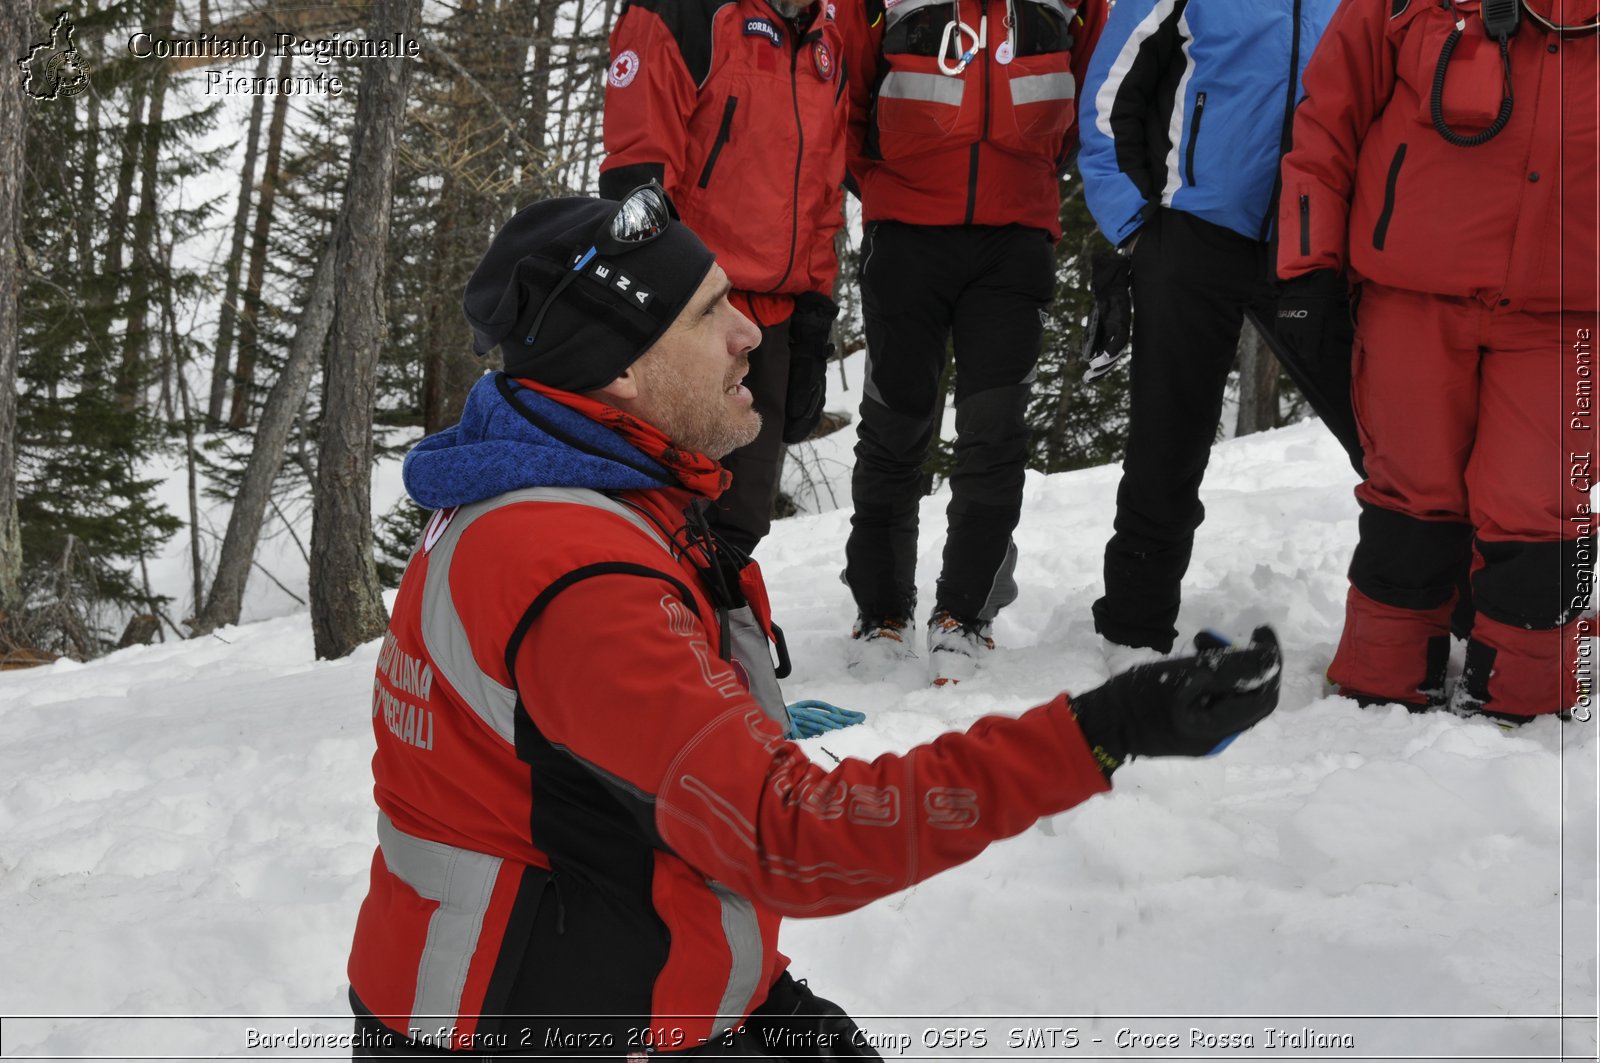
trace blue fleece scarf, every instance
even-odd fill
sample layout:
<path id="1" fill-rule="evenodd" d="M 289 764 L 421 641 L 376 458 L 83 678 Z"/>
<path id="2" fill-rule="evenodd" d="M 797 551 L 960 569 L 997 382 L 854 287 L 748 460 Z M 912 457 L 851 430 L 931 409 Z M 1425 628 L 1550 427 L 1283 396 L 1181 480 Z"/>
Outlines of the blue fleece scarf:
<path id="1" fill-rule="evenodd" d="M 669 472 L 610 429 L 553 400 L 519 385 L 502 373 L 482 377 L 470 392 L 459 423 L 421 440 L 403 459 L 403 481 L 410 498 L 429 510 L 468 504 L 521 488 L 540 486 L 581 487 L 605 491 L 658 488 L 676 483 Z"/>

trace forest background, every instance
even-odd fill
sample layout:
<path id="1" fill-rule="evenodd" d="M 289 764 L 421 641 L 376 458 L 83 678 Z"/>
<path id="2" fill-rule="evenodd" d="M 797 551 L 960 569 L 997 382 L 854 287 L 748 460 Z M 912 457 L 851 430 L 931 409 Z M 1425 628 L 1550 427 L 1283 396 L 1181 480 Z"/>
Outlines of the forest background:
<path id="1" fill-rule="evenodd" d="M 495 362 L 473 356 L 459 301 L 465 281 L 496 228 L 521 206 L 544 197 L 594 194 L 600 160 L 607 36 L 624 0 L 387 0 L 292 4 L 229 0 L 5 0 L 0 9 L 0 668 L 96 656 L 123 645 L 203 635 L 237 621 L 261 537 L 274 528 L 292 536 L 310 508 L 310 608 L 318 657 L 340 657 L 384 630 L 383 587 L 394 586 L 425 514 L 406 501 L 374 513 L 370 475 L 376 458 L 456 421 L 470 385 Z M 1088 258 L 1102 243 L 1072 173 L 1063 181 L 1057 291 L 1030 411 L 1032 468 L 1047 473 L 1120 461 L 1126 422 L 1127 365 L 1085 385 L 1080 350 L 1090 306 Z M 1245 328 L 1224 434 L 1246 434 L 1305 416 L 1304 406 L 1252 328 Z M 303 40 L 416 40 L 417 58 L 318 59 L 272 48 L 284 32 Z M 844 357 L 863 347 L 854 278 L 858 214 L 840 239 L 838 353 Z M 149 578 L 149 558 L 175 536 L 188 536 L 191 586 L 183 610 Z M 266 43 L 260 57 L 158 57 L 148 42 L 201 37 Z M 224 94 L 224 78 L 341 79 L 343 92 Z M 157 499 L 156 456 L 187 475 L 187 506 L 175 512 Z M 948 438 L 928 458 L 928 489 L 937 488 L 951 458 Z M 201 516 L 228 509 L 225 534 Z M 780 513 L 806 503 L 781 497 Z"/>

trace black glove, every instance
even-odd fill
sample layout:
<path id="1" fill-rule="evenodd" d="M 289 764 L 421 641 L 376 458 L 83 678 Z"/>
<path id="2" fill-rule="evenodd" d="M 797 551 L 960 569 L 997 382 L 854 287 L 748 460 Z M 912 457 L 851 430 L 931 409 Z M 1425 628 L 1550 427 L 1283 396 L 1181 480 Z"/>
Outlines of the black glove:
<path id="1" fill-rule="evenodd" d="M 1091 258 L 1091 287 L 1094 303 L 1085 337 L 1082 355 L 1088 366 L 1083 378 L 1087 382 L 1109 372 L 1125 353 L 1130 337 L 1132 309 L 1132 268 L 1131 257 L 1116 251 L 1099 250 Z"/>
<path id="2" fill-rule="evenodd" d="M 826 369 L 835 349 L 831 339 L 832 324 L 840 309 L 827 296 L 814 292 L 805 292 L 795 297 L 789 332 L 789 365 L 782 441 L 786 444 L 798 443 L 809 437 L 820 421 L 826 393 Z"/>
<path id="3" fill-rule="evenodd" d="M 1248 646 L 1236 649 L 1206 632 L 1194 638 L 1197 655 L 1138 667 L 1115 676 L 1101 686 L 1072 698 L 1070 703 L 1083 733 L 1107 777 L 1130 756 L 1204 756 L 1219 751 L 1227 742 L 1271 713 L 1278 702 L 1281 660 L 1277 638 L 1270 626 L 1257 627 Z"/>
<path id="4" fill-rule="evenodd" d="M 1353 327 L 1350 320 L 1349 287 L 1343 272 L 1332 269 L 1319 269 L 1284 282 L 1280 289 L 1275 330 L 1278 339 L 1302 366 L 1315 367 L 1325 351 L 1348 360 L 1353 342 Z"/>
<path id="5" fill-rule="evenodd" d="M 806 985 L 785 971 L 769 989 L 766 1001 L 752 1012 L 745 1024 L 746 1029 L 756 1034 L 759 1044 L 774 1056 L 790 1059 L 881 1059 L 880 1055 L 867 1041 L 857 1025 L 837 1004 L 816 996 Z"/>

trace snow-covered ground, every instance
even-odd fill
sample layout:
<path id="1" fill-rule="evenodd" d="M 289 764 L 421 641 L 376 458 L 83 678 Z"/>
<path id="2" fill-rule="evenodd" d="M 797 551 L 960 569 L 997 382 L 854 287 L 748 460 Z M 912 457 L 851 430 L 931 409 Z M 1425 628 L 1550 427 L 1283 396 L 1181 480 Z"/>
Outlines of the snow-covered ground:
<path id="1" fill-rule="evenodd" d="M 1322 673 L 1337 641 L 1356 515 L 1349 466 L 1321 426 L 1308 423 L 1217 447 L 1180 626 L 1242 633 L 1271 621 L 1285 644 L 1286 672 L 1280 711 L 1212 761 L 1137 761 L 1117 774 L 1115 790 L 996 846 L 970 864 L 848 916 L 787 923 L 781 943 L 799 975 L 856 1015 L 887 1057 L 1057 1058 L 1592 1059 L 1596 1058 L 1596 724 L 1540 720 L 1510 735 L 1487 723 L 1368 709 L 1324 695 Z M 377 643 L 339 662 L 314 662 L 307 615 L 252 583 L 250 622 L 207 639 L 126 650 L 95 662 L 0 674 L 0 1012 L 4 1019 L 0 1058 L 341 1057 L 315 1040 L 348 1032 L 343 964 L 374 841 L 368 699 Z M 957 687 L 931 690 L 913 664 L 874 680 L 846 674 L 842 644 L 853 610 L 837 575 L 849 519 L 846 508 L 779 522 L 759 553 L 796 663 L 786 691 L 867 711 L 867 724 L 808 743 L 817 760 L 901 750 L 992 712 L 1016 713 L 1061 689 L 1087 689 L 1106 678 L 1088 615 L 1112 518 L 1116 469 L 1029 478 L 1019 542 L 1021 599 L 998 619 L 993 667 Z M 919 583 L 931 601 L 947 494 L 925 501 Z M 288 586 L 304 589 L 287 542 L 265 561 Z M 847 463 L 850 431 L 817 449 Z M 393 497 L 392 469 L 382 474 L 377 512 Z M 1203 1047 L 1245 1037 L 1250 1048 Z"/>

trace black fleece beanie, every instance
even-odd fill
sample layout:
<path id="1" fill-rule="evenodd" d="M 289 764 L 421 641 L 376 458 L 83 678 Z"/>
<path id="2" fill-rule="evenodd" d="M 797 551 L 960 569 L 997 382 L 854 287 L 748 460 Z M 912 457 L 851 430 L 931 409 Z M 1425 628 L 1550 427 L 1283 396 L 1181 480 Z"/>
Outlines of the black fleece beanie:
<path id="1" fill-rule="evenodd" d="M 715 256 L 676 215 L 657 238 L 614 256 L 591 254 L 597 232 L 617 208 L 616 201 L 576 197 L 542 201 L 522 209 L 497 233 L 466 286 L 463 311 L 474 332 L 474 351 L 482 356 L 498 345 L 503 353 L 506 373 L 572 392 L 588 391 L 608 384 L 639 358 L 674 321 L 709 271 Z M 527 334 L 546 297 L 566 272 L 577 267 L 579 274 L 553 301 L 535 337 Z"/>

